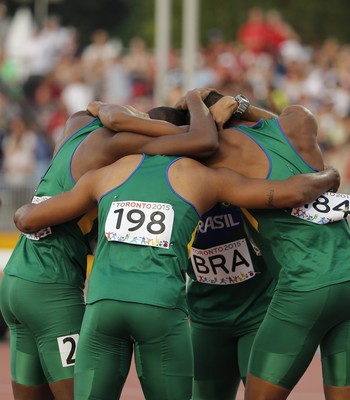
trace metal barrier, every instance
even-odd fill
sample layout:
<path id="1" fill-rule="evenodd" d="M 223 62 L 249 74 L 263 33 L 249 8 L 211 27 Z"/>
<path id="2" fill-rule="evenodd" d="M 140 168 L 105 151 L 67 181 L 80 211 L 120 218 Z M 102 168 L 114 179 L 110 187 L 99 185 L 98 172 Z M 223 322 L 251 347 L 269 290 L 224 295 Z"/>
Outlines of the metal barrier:
<path id="1" fill-rule="evenodd" d="M 22 205 L 31 201 L 35 188 L 34 183 L 28 182 L 25 186 L 13 187 L 9 185 L 2 179 L 0 179 L 0 198 L 2 203 L 0 209 L 0 231 L 16 231 L 16 228 L 13 222 L 13 216 L 15 211 Z"/>

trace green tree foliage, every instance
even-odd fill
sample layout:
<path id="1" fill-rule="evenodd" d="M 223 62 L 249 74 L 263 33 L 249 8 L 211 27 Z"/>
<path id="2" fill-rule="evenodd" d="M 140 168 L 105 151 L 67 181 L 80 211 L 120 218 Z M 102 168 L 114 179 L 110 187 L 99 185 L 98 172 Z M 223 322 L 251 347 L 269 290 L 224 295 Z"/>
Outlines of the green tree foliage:
<path id="1" fill-rule="evenodd" d="M 328 37 L 335 37 L 342 43 L 348 42 L 350 37 L 350 26 L 349 22 L 350 0 L 217 0 L 199 0 L 200 8 L 200 40 L 205 45 L 210 29 L 220 29 L 226 40 L 235 40 L 238 27 L 245 21 L 248 9 L 253 6 L 259 6 L 266 10 L 274 8 L 280 11 L 284 17 L 298 33 L 304 42 L 311 43 L 321 42 Z M 155 0 L 87 0 L 81 1 L 61 0 L 61 2 L 49 4 L 49 13 L 56 13 L 61 16 L 63 24 L 76 26 L 80 32 L 82 44 L 86 44 L 93 30 L 101 27 L 106 29 L 114 36 L 120 38 L 125 46 L 132 36 L 140 36 L 146 39 L 149 46 L 153 46 L 155 27 L 154 23 L 155 9 Z M 180 47 L 182 39 L 182 12 L 183 0 L 172 0 L 171 34 L 173 47 Z M 43 0 L 7 0 L 10 15 L 24 2 L 33 9 L 35 1 L 45 1 Z"/>

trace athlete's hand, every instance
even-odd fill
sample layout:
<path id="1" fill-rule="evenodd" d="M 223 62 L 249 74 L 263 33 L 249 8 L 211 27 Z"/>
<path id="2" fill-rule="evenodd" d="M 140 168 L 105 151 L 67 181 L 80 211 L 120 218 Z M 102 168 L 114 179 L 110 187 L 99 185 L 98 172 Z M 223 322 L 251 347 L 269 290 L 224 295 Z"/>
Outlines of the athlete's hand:
<path id="1" fill-rule="evenodd" d="M 217 125 L 219 129 L 221 129 L 226 121 L 227 121 L 236 110 L 238 107 L 238 103 L 233 96 L 224 96 L 209 108 L 213 118 Z"/>
<path id="2" fill-rule="evenodd" d="M 110 103 L 106 103 L 99 101 L 93 101 L 88 104 L 87 110 L 91 115 L 95 117 L 99 116 L 100 111 L 109 109 L 109 112 L 117 113 L 118 112 L 127 115 L 145 118 L 149 118 L 149 115 L 146 113 L 138 110 L 132 106 L 130 105 L 119 105 Z"/>
<path id="3" fill-rule="evenodd" d="M 100 101 L 93 101 L 88 104 L 87 110 L 91 115 L 95 117 L 99 115 L 98 114 L 100 108 L 103 103 Z"/>
<path id="4" fill-rule="evenodd" d="M 183 96 L 177 101 L 174 107 L 178 109 L 185 110 L 189 109 L 188 108 L 186 99 L 189 94 L 194 92 L 198 93 L 202 100 L 204 101 L 209 94 L 214 91 L 216 92 L 216 89 L 212 88 L 197 88 L 190 90 Z"/>
<path id="5" fill-rule="evenodd" d="M 331 191 L 335 193 L 338 191 L 340 184 L 340 174 L 338 170 L 332 166 L 326 165 L 324 170 L 332 175 L 333 179 L 333 186 L 328 190 Z"/>
<path id="6" fill-rule="evenodd" d="M 138 117 L 147 118 L 149 119 L 149 115 L 145 112 L 138 110 L 132 106 L 130 105 L 123 105 L 125 106 L 120 106 L 121 110 L 122 110 L 127 114 Z"/>

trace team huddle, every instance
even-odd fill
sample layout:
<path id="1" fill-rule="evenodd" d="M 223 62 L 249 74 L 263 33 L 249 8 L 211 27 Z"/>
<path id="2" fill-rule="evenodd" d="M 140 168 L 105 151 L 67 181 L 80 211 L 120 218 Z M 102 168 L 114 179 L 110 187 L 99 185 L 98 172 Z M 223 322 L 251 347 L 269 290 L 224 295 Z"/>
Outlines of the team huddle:
<path id="1" fill-rule="evenodd" d="M 211 89 L 190 90 L 174 107 L 157 107 L 144 114 L 131 107 L 95 102 L 69 118 L 50 165 L 37 187 L 33 200 L 16 211 L 14 221 L 22 234 L 5 268 L 1 284 L 0 307 L 10 330 L 12 387 L 15 399 L 38 400 L 114 400 L 120 398 L 133 357 L 145 400 L 235 400 L 240 382 L 245 385 L 245 400 L 285 400 L 309 365 L 318 347 L 321 351 L 325 399 L 350 399 L 350 376 L 346 367 L 350 358 L 350 307 L 349 226 L 346 219 L 349 212 L 350 195 L 337 193 L 341 177 L 335 169 L 325 166 L 317 141 L 317 123 L 311 112 L 301 105 L 287 106 L 279 116 L 254 106 L 242 95 L 224 96 Z M 91 273 L 85 276 L 88 254 L 94 255 Z"/>

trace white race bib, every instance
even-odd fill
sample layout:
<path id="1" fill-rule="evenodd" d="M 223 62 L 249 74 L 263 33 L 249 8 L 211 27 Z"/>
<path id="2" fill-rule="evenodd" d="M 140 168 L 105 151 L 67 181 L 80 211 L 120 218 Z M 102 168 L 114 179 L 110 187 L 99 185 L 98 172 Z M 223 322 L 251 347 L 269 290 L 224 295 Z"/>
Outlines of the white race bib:
<path id="1" fill-rule="evenodd" d="M 349 207 L 350 201 L 350 195 L 330 192 L 326 192 L 320 196 L 314 201 L 306 205 L 292 209 L 291 215 L 304 220 L 318 224 L 326 224 L 345 219 L 350 213 Z"/>
<path id="2" fill-rule="evenodd" d="M 57 339 L 62 365 L 64 367 L 75 366 L 76 351 L 79 338 L 79 334 L 73 334 L 71 335 L 59 337 Z"/>
<path id="3" fill-rule="evenodd" d="M 28 239 L 33 240 L 39 240 L 51 234 L 52 234 L 51 228 L 49 227 L 45 228 L 43 228 L 40 230 L 34 233 L 28 234 L 24 234 Z M 38 196 L 34 196 L 32 200 L 33 205 L 34 204 L 38 204 L 50 198 L 52 196 L 44 196 L 40 197 Z"/>
<path id="4" fill-rule="evenodd" d="M 105 224 L 105 234 L 108 241 L 117 241 L 131 244 L 158 247 L 165 248 L 169 248 L 170 244 L 174 220 L 174 211 L 172 205 L 165 203 L 148 202 L 138 201 L 121 201 L 112 203 Z"/>
<path id="5" fill-rule="evenodd" d="M 242 239 L 232 242 L 212 247 L 208 249 L 199 249 L 192 247 L 191 256 L 192 266 L 198 282 L 202 283 L 220 285 L 230 285 L 243 282 L 254 277 L 255 273 L 247 244 L 246 239 Z"/>

